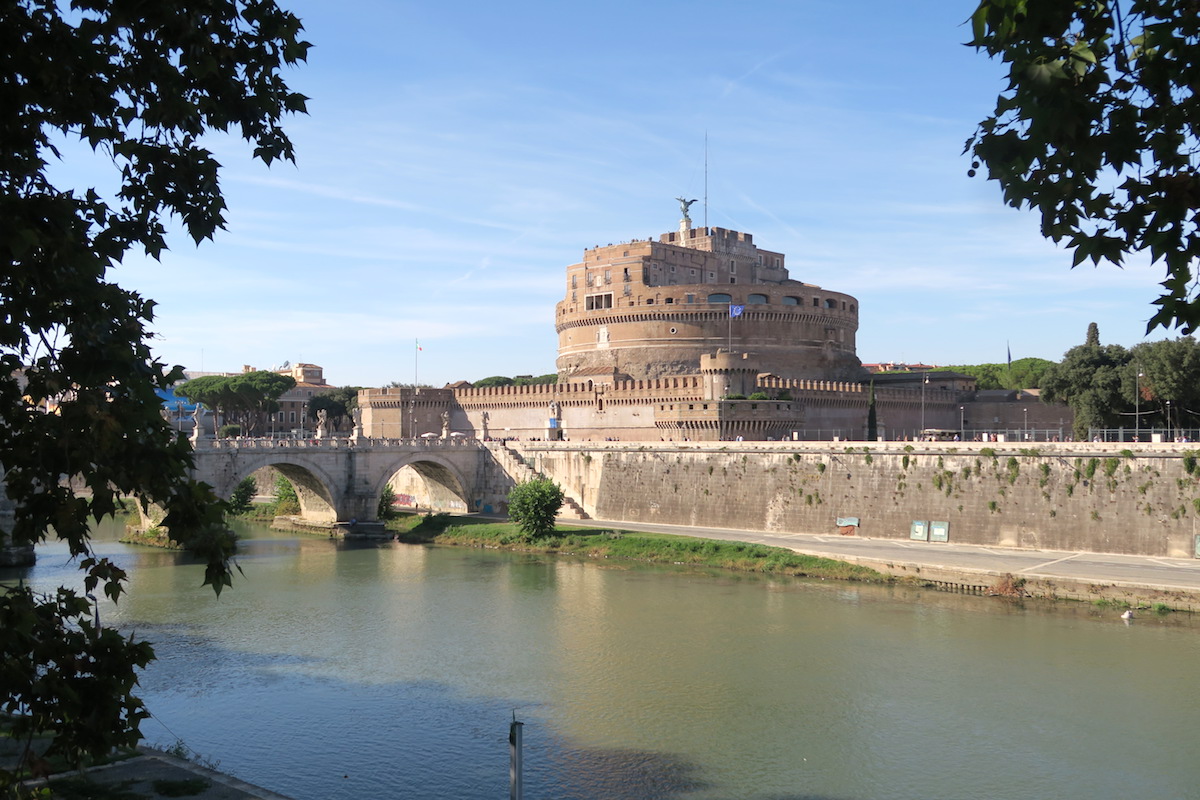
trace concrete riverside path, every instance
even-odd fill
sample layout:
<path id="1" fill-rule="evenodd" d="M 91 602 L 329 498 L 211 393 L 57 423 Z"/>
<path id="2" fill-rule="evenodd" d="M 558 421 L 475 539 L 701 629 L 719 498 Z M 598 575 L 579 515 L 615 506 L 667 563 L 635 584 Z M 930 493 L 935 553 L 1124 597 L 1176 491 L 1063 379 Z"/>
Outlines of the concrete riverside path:
<path id="1" fill-rule="evenodd" d="M 1081 552 L 1022 550 L 975 545 L 868 538 L 830 534 L 782 533 L 599 520 L 562 520 L 561 525 L 653 532 L 752 543 L 786 548 L 799 553 L 835 559 L 869 567 L 885 573 L 948 584 L 990 585 L 1007 573 L 1026 580 L 1029 594 L 1081 600 L 1109 599 L 1139 604 L 1162 602 L 1178 610 L 1200 611 L 1200 560 Z"/>

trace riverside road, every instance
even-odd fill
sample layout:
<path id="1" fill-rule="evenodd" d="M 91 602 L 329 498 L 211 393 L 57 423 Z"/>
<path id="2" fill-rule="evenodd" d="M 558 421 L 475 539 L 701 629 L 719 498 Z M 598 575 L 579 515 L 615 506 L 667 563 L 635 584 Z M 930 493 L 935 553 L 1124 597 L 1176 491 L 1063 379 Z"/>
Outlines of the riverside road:
<path id="1" fill-rule="evenodd" d="M 1007 573 L 1026 579 L 1077 584 L 1107 584 L 1132 590 L 1143 589 L 1190 594 L 1200 601 L 1200 560 L 1194 559 L 1035 550 L 1019 550 L 972 545 L 864 538 L 856 536 L 767 532 L 593 520 L 562 520 L 564 524 L 616 529 L 636 530 L 753 543 L 787 548 L 799 553 L 837 559 L 900 575 L 934 571 L 994 578 Z"/>

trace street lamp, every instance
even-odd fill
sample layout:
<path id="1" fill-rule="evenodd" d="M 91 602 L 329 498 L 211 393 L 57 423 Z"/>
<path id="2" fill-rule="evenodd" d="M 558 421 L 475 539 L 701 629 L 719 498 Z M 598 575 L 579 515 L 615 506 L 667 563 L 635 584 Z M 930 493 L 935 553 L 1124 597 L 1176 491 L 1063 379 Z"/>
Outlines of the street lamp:
<path id="1" fill-rule="evenodd" d="M 1029 441 L 1030 436 L 1028 426 L 1028 407 L 1023 407 L 1023 435 L 1025 441 Z"/>
<path id="2" fill-rule="evenodd" d="M 1143 375 L 1140 370 L 1136 373 L 1135 382 L 1135 436 L 1134 441 L 1139 443 L 1140 439 L 1140 379 Z"/>
<path id="3" fill-rule="evenodd" d="M 929 382 L 929 378 L 928 374 L 925 374 L 922 384 L 921 391 L 921 423 L 918 438 L 920 441 L 923 437 L 926 426 L 925 423 L 925 398 L 926 388 Z"/>
<path id="4" fill-rule="evenodd" d="M 1166 402 L 1166 428 L 1168 441 L 1173 441 L 1172 432 L 1171 402 L 1169 399 L 1168 399 Z"/>
<path id="5" fill-rule="evenodd" d="M 965 433 L 964 410 L 964 406 L 960 406 L 960 438 L 965 441 Z"/>

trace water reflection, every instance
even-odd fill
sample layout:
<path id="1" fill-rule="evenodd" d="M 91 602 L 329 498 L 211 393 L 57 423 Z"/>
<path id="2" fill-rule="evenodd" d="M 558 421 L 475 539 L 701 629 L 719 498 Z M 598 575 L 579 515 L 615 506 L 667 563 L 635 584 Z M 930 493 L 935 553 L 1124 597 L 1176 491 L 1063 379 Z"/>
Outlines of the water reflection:
<path id="1" fill-rule="evenodd" d="M 132 569 L 134 592 L 107 616 L 155 641 L 159 659 L 143 676 L 144 694 L 156 718 L 144 727 L 151 740 L 170 742 L 177 736 L 236 774 L 299 798 L 503 796 L 507 779 L 507 722 L 515 711 L 526 723 L 527 797 L 566 798 L 753 798 L 760 800 L 907 798 L 1188 796 L 1198 774 L 1187 743 L 1197 713 L 1190 675 L 1200 649 L 1191 617 L 1141 618 L 1133 626 L 1082 604 L 1019 603 L 905 588 L 772 579 L 492 552 L 385 544 L 364 546 L 250 529 L 239 561 L 247 574 L 218 600 L 200 585 L 203 569 L 171 553 L 133 549 L 105 540 L 99 546 Z M 35 581 L 59 580 L 70 570 L 46 557 L 28 576 Z"/>

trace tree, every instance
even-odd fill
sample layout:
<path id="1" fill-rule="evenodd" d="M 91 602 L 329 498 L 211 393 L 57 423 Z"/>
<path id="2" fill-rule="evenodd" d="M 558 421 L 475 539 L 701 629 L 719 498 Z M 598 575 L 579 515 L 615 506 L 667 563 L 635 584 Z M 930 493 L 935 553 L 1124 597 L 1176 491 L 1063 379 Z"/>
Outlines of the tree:
<path id="1" fill-rule="evenodd" d="M 1124 375 L 1122 390 L 1127 405 L 1136 412 L 1140 412 L 1144 421 L 1138 426 L 1148 427 L 1156 424 L 1167 428 L 1196 426 L 1200 421 L 1200 345 L 1191 337 L 1181 337 L 1177 339 L 1140 343 L 1130 350 L 1130 361 Z"/>
<path id="2" fill-rule="evenodd" d="M 876 441 L 878 438 L 878 428 L 876 399 L 874 381 L 871 380 L 869 386 L 868 411 L 866 427 L 867 428 L 866 437 L 868 441 Z"/>
<path id="3" fill-rule="evenodd" d="M 394 504 L 396 499 L 396 494 L 391 484 L 389 482 L 381 492 L 377 507 L 377 519 L 384 520 L 394 519 L 397 515 Z"/>
<path id="4" fill-rule="evenodd" d="M 298 497 L 292 483 L 284 475 L 277 475 L 275 490 L 274 514 L 281 515 L 299 514 L 301 510 Z"/>
<path id="5" fill-rule="evenodd" d="M 361 388 L 352 386 L 332 389 L 313 396 L 309 401 L 308 406 L 310 414 L 315 416 L 318 410 L 325 409 L 330 422 L 335 430 L 341 428 L 343 422 L 357 406 L 358 394 Z"/>
<path id="6" fill-rule="evenodd" d="M 513 379 L 505 376 L 492 376 L 474 382 L 473 385 L 475 388 L 498 387 L 515 385 Z"/>
<path id="7" fill-rule="evenodd" d="M 976 379 L 976 388 L 980 390 L 1021 389 L 1039 388 L 1043 373 L 1055 363 L 1042 358 L 1028 357 L 1013 361 L 1009 364 L 991 363 L 949 366 L 944 369 L 971 376 Z"/>
<path id="8" fill-rule="evenodd" d="M 508 515 L 527 537 L 536 538 L 547 535 L 554 530 L 556 516 L 563 503 L 563 494 L 561 488 L 551 480 L 544 478 L 536 478 L 517 484 L 508 495 Z"/>
<path id="9" fill-rule="evenodd" d="M 166 221 L 174 217 L 198 244 L 224 225 L 218 163 L 201 143 L 208 132 L 236 130 L 263 162 L 292 158 L 292 146 L 279 124 L 285 113 L 304 111 L 305 98 L 288 90 L 279 71 L 306 56 L 299 19 L 267 0 L 163 0 L 147 3 L 130 0 L 16 0 L 0 5 L 0 87 L 6 112 L 0 116 L 0 286 L 4 310 L 0 333 L 0 455 L 6 492 L 16 506 L 10 540 L 17 545 L 41 542 L 51 535 L 63 540 L 83 571 L 83 589 L 116 599 L 124 592 L 126 575 L 118 566 L 91 554 L 88 523 L 114 513 L 119 495 L 131 494 L 164 507 L 169 534 L 208 561 L 204 580 L 218 592 L 231 581 L 232 540 L 211 489 L 188 480 L 190 447 L 163 419 L 156 389 L 167 389 L 183 376 L 155 359 L 148 345 L 155 304 L 109 280 L 108 269 L 136 250 L 157 258 L 166 246 Z M 27 742 L 38 732 L 49 736 L 48 752 L 73 762 L 136 742 L 146 710 L 133 693 L 137 670 L 152 658 L 150 645 L 102 627 L 93 602 L 68 588 L 43 596 L 18 585 L 0 594 L 0 710 L 16 714 L 12 733 Z M 57 163 L 78 157 L 107 166 L 114 191 L 61 184 Z M 77 476 L 89 490 L 77 495 L 61 476 Z M 0 790 L 13 778 L 0 771 Z"/>
<path id="10" fill-rule="evenodd" d="M 1134 410 L 1123 392 L 1130 355 L 1125 348 L 1118 345 L 1100 346 L 1097 332 L 1094 344 L 1084 344 L 1068 350 L 1059 364 L 1051 366 L 1043 375 L 1041 387 L 1041 400 L 1047 403 L 1065 403 L 1074 411 L 1074 434 L 1077 439 L 1085 439 L 1090 428 L 1122 427 L 1128 412 Z"/>
<path id="11" fill-rule="evenodd" d="M 243 514 L 251 509 L 253 499 L 257 492 L 257 485 L 253 476 L 246 476 L 235 488 L 231 495 L 229 502 L 229 511 L 233 514 Z"/>
<path id="12" fill-rule="evenodd" d="M 227 422 L 234 421 L 248 435 L 254 435 L 265 414 L 275 413 L 279 409 L 278 398 L 295 386 L 295 379 L 290 376 L 268 371 L 255 371 L 233 376 L 205 376 L 187 381 L 174 388 L 176 395 L 186 397 L 190 402 L 201 403 L 217 411 Z"/>
<path id="13" fill-rule="evenodd" d="M 1043 235 L 1074 250 L 1074 266 L 1088 260 L 1121 265 L 1127 253 L 1144 253 L 1165 267 L 1166 278 L 1147 329 L 1177 326 L 1189 334 L 1200 324 L 1200 310 L 1192 265 L 1200 254 L 1200 173 L 1194 161 L 1200 133 L 1200 57 L 1200 9 L 1193 0 L 982 0 L 972 16 L 972 46 L 1008 63 L 1008 87 L 964 147 L 976 157 L 969 174 L 986 164 L 989 178 L 999 182 L 1007 205 L 1039 211 Z"/>

